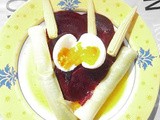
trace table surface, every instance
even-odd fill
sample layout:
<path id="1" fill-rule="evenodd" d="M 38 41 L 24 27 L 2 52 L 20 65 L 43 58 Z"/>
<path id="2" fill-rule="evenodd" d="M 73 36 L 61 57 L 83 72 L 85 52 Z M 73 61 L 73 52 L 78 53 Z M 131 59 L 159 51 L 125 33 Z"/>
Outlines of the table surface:
<path id="1" fill-rule="evenodd" d="M 160 52 L 160 1 L 146 0 L 123 0 L 128 3 L 131 7 L 136 6 L 138 7 L 137 11 L 142 18 L 147 24 L 151 31 L 157 43 L 157 45 Z M 26 2 L 28 0 L 1 0 L 0 3 L 0 28 L 4 25 L 6 21 L 15 10 Z M 157 100 L 154 108 L 149 118 L 149 120 L 160 120 L 160 89 L 159 92 L 159 97 L 158 95 Z M 10 4 L 11 3 L 13 4 Z"/>

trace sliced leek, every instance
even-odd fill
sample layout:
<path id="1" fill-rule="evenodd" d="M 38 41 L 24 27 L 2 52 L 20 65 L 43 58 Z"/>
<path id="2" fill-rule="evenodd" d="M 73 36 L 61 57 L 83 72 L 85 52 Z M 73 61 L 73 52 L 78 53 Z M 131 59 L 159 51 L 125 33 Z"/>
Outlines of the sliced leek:
<path id="1" fill-rule="evenodd" d="M 53 113 L 54 113 L 58 120 L 75 120 L 77 119 L 74 115 L 73 113 L 67 105 L 64 99 L 59 85 L 55 75 L 53 69 L 52 63 L 48 47 L 47 42 L 45 30 L 41 27 L 40 26 L 36 26 L 29 29 L 28 32 L 31 39 L 32 46 L 34 57 L 34 61 L 36 66 L 38 78 L 39 78 L 39 81 L 44 92 L 44 94 Z"/>
<path id="2" fill-rule="evenodd" d="M 107 75 L 104 79 L 95 89 L 92 96 L 84 105 L 77 109 L 74 113 L 79 119 L 84 120 L 93 120 L 95 116 L 106 100 L 107 98 L 115 88 L 116 86 L 128 70 L 131 65 L 135 59 L 137 55 L 137 53 L 131 49 L 126 47 L 123 47 L 120 52 L 115 62 L 111 67 Z"/>
<path id="3" fill-rule="evenodd" d="M 88 29 L 88 33 L 93 33 L 91 34 L 97 35 L 96 22 L 95 13 L 95 9 L 94 5 L 93 0 L 88 0 L 88 4 L 87 13 L 87 17 L 88 23 L 87 21 L 88 27 L 87 25 Z"/>
<path id="4" fill-rule="evenodd" d="M 132 10 L 121 24 L 118 28 L 109 45 L 107 51 L 108 54 L 115 57 L 117 54 L 121 46 L 127 31 L 128 31 L 128 29 L 136 12 L 137 8 L 138 7 L 134 7 Z"/>
<path id="5" fill-rule="evenodd" d="M 50 39 L 56 38 L 58 35 L 58 31 L 56 22 L 53 10 L 51 4 L 49 0 L 42 0 L 43 10 L 44 14 L 44 18 L 47 29 L 48 35 Z"/>

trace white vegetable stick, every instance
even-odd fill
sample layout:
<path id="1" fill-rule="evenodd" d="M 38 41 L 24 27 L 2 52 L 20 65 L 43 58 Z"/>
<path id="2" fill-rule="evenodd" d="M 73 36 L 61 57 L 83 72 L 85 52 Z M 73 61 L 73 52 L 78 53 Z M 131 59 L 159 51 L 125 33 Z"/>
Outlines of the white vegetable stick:
<path id="1" fill-rule="evenodd" d="M 132 10 L 121 24 L 118 28 L 109 45 L 107 51 L 108 54 L 115 57 L 117 54 L 121 46 L 127 31 L 128 31 L 128 29 L 136 12 L 137 8 L 138 7 L 134 7 Z"/>
<path id="2" fill-rule="evenodd" d="M 44 18 L 47 29 L 48 35 L 50 39 L 56 38 L 58 35 L 58 31 L 56 22 L 53 10 L 51 4 L 49 0 L 42 0 L 43 6 Z"/>
<path id="3" fill-rule="evenodd" d="M 117 59 L 113 65 L 111 67 L 107 75 L 102 82 L 100 82 L 98 86 L 95 89 L 91 98 L 82 106 L 73 113 L 80 119 L 83 120 L 93 120 L 95 116 L 104 103 L 111 93 L 115 88 L 119 82 L 123 77 L 128 70 L 131 65 L 136 57 L 137 55 L 137 53 L 131 49 L 126 47 L 123 47 L 120 52 Z"/>
<path id="4" fill-rule="evenodd" d="M 88 27 L 88 33 L 93 33 L 91 34 L 97 35 L 96 22 L 95 13 L 95 9 L 94 5 L 93 0 L 88 0 L 88 4 L 87 13 L 87 17 L 88 23 L 87 21 Z"/>
<path id="5" fill-rule="evenodd" d="M 54 73 L 51 59 L 47 42 L 45 30 L 41 27 L 40 26 L 36 26 L 29 29 L 28 32 L 31 39 L 32 46 L 34 57 L 34 61 L 37 69 L 37 73 L 39 81 L 44 92 L 44 94 L 52 111 L 56 116 L 58 120 L 75 120 L 77 119 L 72 112 L 69 107 L 66 103 L 64 99 L 58 82 Z"/>

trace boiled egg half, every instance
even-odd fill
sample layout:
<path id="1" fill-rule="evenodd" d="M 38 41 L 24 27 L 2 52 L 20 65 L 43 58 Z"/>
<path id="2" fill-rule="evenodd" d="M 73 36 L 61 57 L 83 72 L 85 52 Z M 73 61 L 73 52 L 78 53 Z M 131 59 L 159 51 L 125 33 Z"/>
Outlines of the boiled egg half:
<path id="1" fill-rule="evenodd" d="M 53 60 L 55 64 L 60 70 L 65 71 L 65 72 L 70 71 L 77 67 L 78 65 L 82 64 L 83 67 L 90 69 L 95 69 L 99 67 L 104 63 L 106 56 L 106 50 L 104 45 L 100 38 L 90 33 L 86 33 L 82 35 L 78 41 L 77 40 L 72 34 L 66 34 L 61 37 L 57 42 L 53 50 Z"/>

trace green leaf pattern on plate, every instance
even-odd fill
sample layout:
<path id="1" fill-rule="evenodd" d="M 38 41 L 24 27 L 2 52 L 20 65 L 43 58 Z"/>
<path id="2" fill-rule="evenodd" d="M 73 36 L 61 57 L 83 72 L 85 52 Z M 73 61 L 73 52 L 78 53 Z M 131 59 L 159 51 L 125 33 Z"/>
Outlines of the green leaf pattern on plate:
<path id="1" fill-rule="evenodd" d="M 81 3 L 79 0 L 62 0 L 57 4 L 62 7 L 60 8 L 63 10 L 76 10 L 74 9 L 78 8 L 78 4 Z"/>
<path id="2" fill-rule="evenodd" d="M 146 67 L 152 66 L 153 68 L 153 63 L 152 65 L 153 59 L 156 57 L 152 55 L 150 51 L 150 49 L 146 50 L 146 51 L 142 48 L 140 48 L 137 62 L 140 68 L 143 68 L 145 70 L 148 68 Z"/>
<path id="3" fill-rule="evenodd" d="M 11 67 L 7 64 L 4 69 L 0 69 L 0 88 L 3 86 L 5 86 L 10 89 L 11 89 L 11 86 L 14 85 L 15 85 L 15 83 L 18 78 L 18 74 L 13 67 Z"/>

